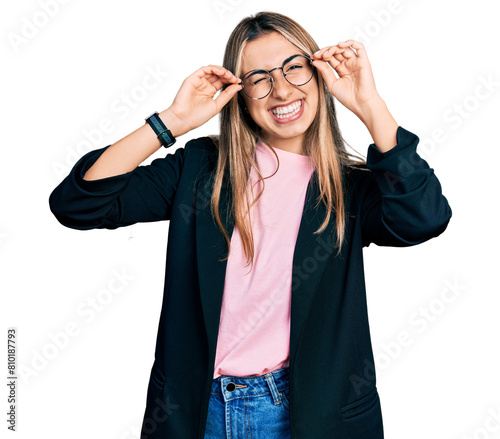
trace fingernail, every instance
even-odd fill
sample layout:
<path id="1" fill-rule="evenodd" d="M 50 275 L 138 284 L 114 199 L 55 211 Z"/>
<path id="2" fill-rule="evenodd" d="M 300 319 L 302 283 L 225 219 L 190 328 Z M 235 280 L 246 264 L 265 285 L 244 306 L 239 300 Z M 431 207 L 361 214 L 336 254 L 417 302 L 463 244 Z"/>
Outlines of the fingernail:
<path id="1" fill-rule="evenodd" d="M 322 50 L 317 50 L 319 51 L 317 51 L 312 55 L 316 55 Z"/>

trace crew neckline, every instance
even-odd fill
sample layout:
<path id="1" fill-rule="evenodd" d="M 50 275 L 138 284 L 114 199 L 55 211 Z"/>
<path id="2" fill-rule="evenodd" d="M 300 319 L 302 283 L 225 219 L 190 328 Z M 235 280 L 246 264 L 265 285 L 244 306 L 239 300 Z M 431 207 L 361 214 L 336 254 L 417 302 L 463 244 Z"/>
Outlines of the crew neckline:
<path id="1" fill-rule="evenodd" d="M 274 150 L 278 156 L 280 160 L 284 160 L 291 161 L 308 165 L 313 165 L 312 158 L 309 156 L 295 153 L 278 148 L 274 148 Z M 260 140 L 256 141 L 256 149 L 261 152 L 272 157 L 275 160 L 275 156 L 271 150 L 269 146 Z"/>

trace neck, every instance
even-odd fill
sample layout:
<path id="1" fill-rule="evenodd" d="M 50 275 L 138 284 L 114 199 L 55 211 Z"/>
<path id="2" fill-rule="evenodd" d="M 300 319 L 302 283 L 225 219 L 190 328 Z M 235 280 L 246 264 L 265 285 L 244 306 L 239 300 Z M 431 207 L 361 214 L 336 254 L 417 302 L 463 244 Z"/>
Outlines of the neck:
<path id="1" fill-rule="evenodd" d="M 288 139 L 278 139 L 276 138 L 269 140 L 264 137 L 263 136 L 262 141 L 266 144 L 274 148 L 281 149 L 293 153 L 301 155 L 305 155 L 303 152 L 303 135 L 298 138 Z"/>

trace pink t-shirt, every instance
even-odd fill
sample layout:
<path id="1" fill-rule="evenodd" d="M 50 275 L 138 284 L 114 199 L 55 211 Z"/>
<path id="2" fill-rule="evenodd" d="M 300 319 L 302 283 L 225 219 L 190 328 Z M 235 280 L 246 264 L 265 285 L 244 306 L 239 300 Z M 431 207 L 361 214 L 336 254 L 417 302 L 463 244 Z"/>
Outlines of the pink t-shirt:
<path id="1" fill-rule="evenodd" d="M 223 375 L 240 376 L 261 375 L 289 365 L 290 310 L 291 300 L 291 281 L 294 250 L 303 210 L 306 192 L 314 167 L 310 157 L 275 148 L 280 166 L 276 174 L 265 180 L 264 192 L 258 202 L 252 207 L 250 216 L 255 245 L 254 265 L 252 270 L 246 264 L 239 231 L 235 225 L 231 239 L 231 251 L 227 265 L 215 363 L 214 378 Z M 263 142 L 256 142 L 256 163 L 264 178 L 271 175 L 276 171 L 277 161 L 272 151 Z M 256 172 L 252 167 L 250 179 L 252 185 L 259 179 Z M 263 183 L 257 183 L 253 189 L 254 197 L 260 192 Z"/>

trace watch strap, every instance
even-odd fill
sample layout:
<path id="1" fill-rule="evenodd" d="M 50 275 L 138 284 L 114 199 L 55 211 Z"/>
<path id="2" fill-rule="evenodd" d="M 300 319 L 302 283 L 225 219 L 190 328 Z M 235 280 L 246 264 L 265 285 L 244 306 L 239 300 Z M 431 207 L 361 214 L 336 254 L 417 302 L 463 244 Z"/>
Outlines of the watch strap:
<path id="1" fill-rule="evenodd" d="M 167 148 L 173 145 L 176 141 L 176 140 L 160 118 L 157 112 L 154 112 L 152 115 L 145 119 L 146 121 L 151 127 L 164 147 Z"/>

